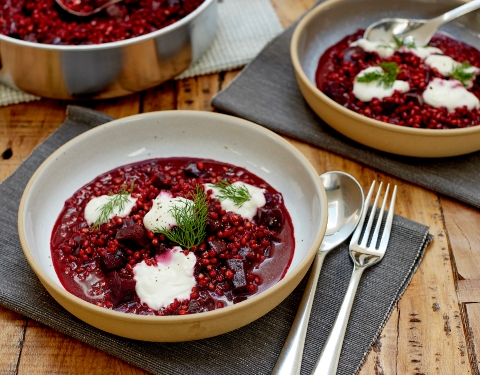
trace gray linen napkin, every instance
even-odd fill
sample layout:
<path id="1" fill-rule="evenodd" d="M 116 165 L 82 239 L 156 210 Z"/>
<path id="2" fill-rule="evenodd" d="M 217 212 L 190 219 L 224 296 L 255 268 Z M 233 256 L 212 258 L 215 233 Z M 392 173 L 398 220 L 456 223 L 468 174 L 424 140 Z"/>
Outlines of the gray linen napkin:
<path id="1" fill-rule="evenodd" d="M 290 42 L 296 22 L 276 38 L 241 72 L 229 86 L 214 97 L 212 104 L 218 110 L 250 120 L 279 133 L 295 138 L 385 172 L 397 177 L 459 200 L 480 209 L 480 152 L 456 157 L 433 159 L 427 159 L 399 156 L 375 150 L 348 139 L 328 126 L 313 112 L 305 101 L 298 87 L 290 57 Z"/>
<path id="2" fill-rule="evenodd" d="M 68 119 L 45 142 L 35 149 L 29 158 L 8 178 L 0 186 L 0 228 L 0 304 L 6 307 L 155 374 L 180 374 L 184 375 L 215 374 L 243 375 L 270 374 L 287 335 L 305 286 L 305 279 L 289 297 L 270 313 L 243 328 L 209 339 L 180 343 L 150 343 L 126 339 L 103 332 L 90 326 L 75 318 L 55 302 L 41 284 L 29 266 L 20 247 L 17 228 L 17 212 L 22 193 L 30 177 L 42 162 L 55 150 L 73 137 L 93 127 L 112 120 L 108 115 L 78 107 L 68 107 Z M 365 272 L 359 288 L 358 297 L 355 301 L 339 367 L 339 374 L 354 374 L 362 363 L 400 297 L 409 283 L 423 256 L 425 249 L 431 238 L 426 226 L 395 215 L 389 249 L 383 261 Z M 318 285 L 307 340 L 302 373 L 309 373 L 333 322 L 346 289 L 352 269 L 352 264 L 347 253 L 347 246 L 344 244 L 326 258 Z"/>

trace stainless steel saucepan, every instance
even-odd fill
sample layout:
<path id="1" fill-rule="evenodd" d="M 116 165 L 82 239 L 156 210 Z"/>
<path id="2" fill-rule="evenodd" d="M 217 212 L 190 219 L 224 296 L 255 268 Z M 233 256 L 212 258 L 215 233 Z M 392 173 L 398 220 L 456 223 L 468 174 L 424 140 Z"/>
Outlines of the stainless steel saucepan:
<path id="1" fill-rule="evenodd" d="M 126 95 L 153 87 L 176 76 L 185 70 L 205 52 L 213 40 L 217 27 L 217 0 L 206 0 L 194 12 L 173 24 L 152 33 L 121 41 L 95 45 L 70 46 L 41 44 L 19 40 L 0 34 L 0 82 L 17 89 L 39 96 L 57 99 L 78 99 L 82 98 L 95 99 L 116 97 Z"/>

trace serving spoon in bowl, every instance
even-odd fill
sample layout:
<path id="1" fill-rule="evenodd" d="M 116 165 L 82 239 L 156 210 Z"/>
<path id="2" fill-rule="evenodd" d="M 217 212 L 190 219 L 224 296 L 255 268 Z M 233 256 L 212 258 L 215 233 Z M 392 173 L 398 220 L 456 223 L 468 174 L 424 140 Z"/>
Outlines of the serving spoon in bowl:
<path id="1" fill-rule="evenodd" d="M 328 210 L 328 217 L 326 233 L 313 263 L 308 281 L 301 301 L 291 328 L 271 375 L 294 375 L 300 373 L 303 351 L 308 324 L 318 280 L 324 259 L 328 253 L 347 239 L 354 231 L 359 221 L 364 204 L 364 196 L 363 191 L 357 180 L 349 174 L 342 172 L 335 171 L 325 173 L 320 176 L 327 194 Z"/>
<path id="2" fill-rule="evenodd" d="M 384 18 L 370 25 L 366 30 L 364 34 L 364 38 L 373 42 L 387 42 L 385 43 L 395 42 L 395 39 L 408 42 L 417 46 L 426 46 L 437 30 L 446 23 L 454 19 L 480 8 L 480 0 L 474 0 L 441 15 L 428 20 L 422 19 Z"/>
<path id="3" fill-rule="evenodd" d="M 69 13 L 80 17 L 84 17 L 92 15 L 108 7 L 123 0 L 56 0 L 57 4 Z"/>

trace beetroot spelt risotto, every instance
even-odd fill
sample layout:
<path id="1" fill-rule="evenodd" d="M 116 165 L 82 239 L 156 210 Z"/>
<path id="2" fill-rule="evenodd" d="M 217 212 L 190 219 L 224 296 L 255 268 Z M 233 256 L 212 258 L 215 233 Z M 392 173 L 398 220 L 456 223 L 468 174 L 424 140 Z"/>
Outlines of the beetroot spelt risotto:
<path id="1" fill-rule="evenodd" d="M 0 33 L 10 37 L 31 42 L 59 45 L 80 45 L 105 43 L 124 40 L 153 32 L 172 24 L 185 17 L 200 6 L 205 0 L 126 0 L 108 7 L 104 10 L 89 17 L 79 17 L 71 15 L 60 7 L 54 0 L 0 0 Z M 76 11 L 81 7 L 91 7 L 92 0 L 85 2 L 74 0 L 66 0 L 67 5 Z"/>
<path id="2" fill-rule="evenodd" d="M 154 159 L 121 167 L 99 176 L 76 192 L 68 199 L 54 226 L 51 239 L 51 250 L 54 266 L 61 282 L 68 291 L 86 301 L 108 309 L 144 315 L 183 315 L 218 309 L 244 300 L 277 283 L 285 274 L 292 260 L 295 245 L 293 226 L 281 194 L 263 180 L 242 168 L 214 161 L 186 158 Z"/>
<path id="3" fill-rule="evenodd" d="M 442 34 L 436 34 L 427 47 L 415 46 L 415 44 L 397 40 L 393 43 L 373 43 L 362 38 L 364 31 L 360 30 L 346 37 L 326 51 L 320 58 L 316 74 L 316 86 L 333 100 L 345 107 L 365 116 L 388 123 L 415 128 L 440 129 L 464 128 L 480 124 L 480 52 L 471 46 Z"/>

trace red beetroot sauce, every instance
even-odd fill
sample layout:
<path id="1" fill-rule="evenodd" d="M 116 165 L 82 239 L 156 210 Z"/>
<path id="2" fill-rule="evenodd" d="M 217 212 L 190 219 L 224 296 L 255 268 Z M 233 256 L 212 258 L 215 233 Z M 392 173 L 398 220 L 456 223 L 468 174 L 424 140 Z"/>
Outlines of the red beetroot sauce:
<path id="1" fill-rule="evenodd" d="M 98 44 L 124 40 L 153 32 L 172 24 L 185 17 L 200 6 L 205 0 L 126 0 L 108 7 L 100 12 L 88 17 L 80 17 L 71 15 L 63 9 L 53 0 L 0 0 L 0 33 L 13 38 L 33 42 L 58 45 L 79 45 Z"/>
<path id="2" fill-rule="evenodd" d="M 392 57 L 385 59 L 380 58 L 376 53 L 366 53 L 358 47 L 349 48 L 349 44 L 363 36 L 365 30 L 359 30 L 353 34 L 347 36 L 339 42 L 325 51 L 320 59 L 316 73 L 316 84 L 319 89 L 332 99 L 347 108 L 365 116 L 388 123 L 415 128 L 444 129 L 464 128 L 480 124 L 480 111 L 476 109 L 470 111 L 465 107 L 456 109 L 455 113 L 449 113 L 445 107 L 435 108 L 423 103 L 422 93 L 432 78 L 437 77 L 444 79 L 436 70 L 429 67 L 418 57 L 412 54 L 395 52 Z M 355 76 L 361 71 L 371 66 L 376 66 L 384 61 L 397 62 L 401 71 L 396 79 L 409 82 L 411 90 L 407 93 L 396 92 L 393 96 L 382 100 L 374 99 L 370 102 L 361 102 L 352 93 Z M 471 46 L 442 34 L 435 34 L 428 46 L 440 48 L 444 54 L 459 62 L 465 61 L 474 66 L 480 67 L 480 52 Z M 470 91 L 480 99 L 480 77 L 477 76 Z"/>
<path id="3" fill-rule="evenodd" d="M 68 199 L 53 228 L 51 240 L 51 250 L 54 267 L 61 282 L 67 291 L 88 302 L 110 309 L 143 315 L 180 315 L 212 310 L 242 301 L 268 288 L 283 278 L 292 260 L 295 246 L 293 224 L 284 204 L 282 195 L 263 180 L 242 168 L 214 161 L 188 158 L 169 158 L 165 159 L 153 159 L 121 167 L 101 175 L 77 191 Z M 283 225 L 280 229 L 257 225 L 255 217 L 252 223 L 231 212 L 223 211 L 218 201 L 208 196 L 209 214 L 206 239 L 196 248 L 191 248 L 197 258 L 194 274 L 197 281 L 188 301 L 176 301 L 160 311 L 150 309 L 136 296 L 131 300 L 116 304 L 112 303 L 110 286 L 115 273 L 130 280 L 133 266 L 144 260 L 152 262 L 155 255 L 174 245 L 162 235 L 148 232 L 146 246 L 124 246 L 115 239 L 117 230 L 123 226 L 129 217 L 143 226 L 143 217 L 151 207 L 153 199 L 163 190 L 168 190 L 175 196 L 185 197 L 195 189 L 196 184 L 216 183 L 220 178 L 232 182 L 239 180 L 267 190 L 265 207 L 280 208 L 283 215 Z M 91 198 L 111 192 L 118 193 L 125 185 L 129 186 L 131 179 L 135 179 L 133 196 L 138 196 L 137 204 L 127 218 L 115 217 L 95 231 L 86 223 L 83 213 L 86 205 Z M 227 259 L 243 259 L 247 273 L 248 290 L 237 292 L 233 290 L 232 281 L 233 274 L 226 265 Z M 119 249 L 124 252 L 128 261 L 122 268 L 105 272 L 100 261 L 100 253 L 113 253 Z M 227 251 L 217 254 L 210 244 L 213 239 L 226 242 Z M 193 171 L 202 177 L 186 175 L 185 168 Z"/>

